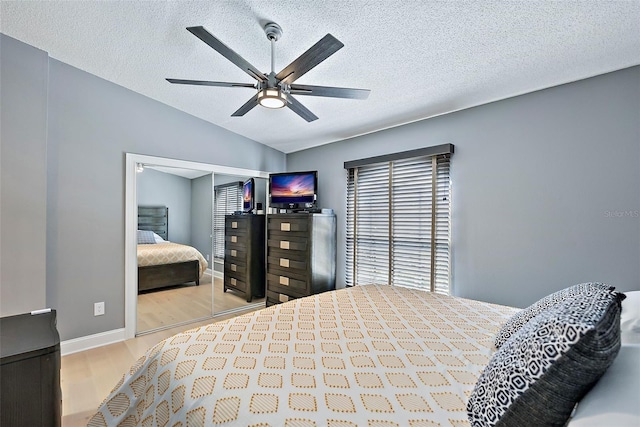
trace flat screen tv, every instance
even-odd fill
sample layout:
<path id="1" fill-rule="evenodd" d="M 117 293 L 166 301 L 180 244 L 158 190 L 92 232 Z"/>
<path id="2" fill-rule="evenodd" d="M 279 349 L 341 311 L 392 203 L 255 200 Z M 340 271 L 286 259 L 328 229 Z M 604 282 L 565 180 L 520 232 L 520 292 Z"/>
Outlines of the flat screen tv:
<path id="1" fill-rule="evenodd" d="M 243 183 L 243 212 L 252 212 L 254 208 L 255 200 L 255 183 L 253 178 L 250 178 Z"/>
<path id="2" fill-rule="evenodd" d="M 274 208 L 278 208 L 298 210 L 310 209 L 315 207 L 317 192 L 317 171 L 308 171 L 306 172 L 292 172 L 272 174 L 269 177 L 269 186 L 270 206 Z"/>

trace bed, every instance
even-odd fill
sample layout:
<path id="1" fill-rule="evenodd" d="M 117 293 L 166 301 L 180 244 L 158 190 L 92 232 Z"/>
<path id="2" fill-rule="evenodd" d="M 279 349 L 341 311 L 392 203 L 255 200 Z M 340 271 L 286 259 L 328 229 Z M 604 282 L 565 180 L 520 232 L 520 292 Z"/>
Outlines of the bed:
<path id="1" fill-rule="evenodd" d="M 197 285 L 208 266 L 206 259 L 196 248 L 186 245 L 179 244 L 168 241 L 168 206 L 138 206 L 138 240 L 137 251 L 138 273 L 138 292 L 148 291 L 193 282 Z"/>
<path id="2" fill-rule="evenodd" d="M 180 333 L 154 346 L 126 372 L 90 421 L 89 426 L 162 426 L 213 425 L 236 426 L 470 426 L 468 406 L 478 392 L 477 385 L 501 349 L 494 350 L 496 331 L 521 311 L 513 308 L 394 286 L 368 285 L 332 291 L 291 301 L 237 317 Z M 519 337 L 515 335 L 502 346 L 507 347 Z"/>

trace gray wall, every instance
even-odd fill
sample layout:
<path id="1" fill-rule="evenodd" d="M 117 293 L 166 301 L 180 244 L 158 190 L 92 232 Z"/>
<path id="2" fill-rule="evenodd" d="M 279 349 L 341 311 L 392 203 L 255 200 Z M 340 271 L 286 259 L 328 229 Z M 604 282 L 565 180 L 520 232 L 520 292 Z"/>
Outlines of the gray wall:
<path id="1" fill-rule="evenodd" d="M 151 169 L 146 167 L 143 172 L 137 174 L 137 201 L 139 206 L 168 206 L 168 239 L 173 242 L 187 245 L 191 245 L 191 237 L 192 217 L 191 213 L 192 203 L 192 194 L 191 179 Z"/>
<path id="2" fill-rule="evenodd" d="M 447 143 L 456 145 L 452 160 L 452 291 L 454 295 L 523 307 L 551 292 L 582 281 L 603 281 L 622 290 L 640 289 L 640 66 L 628 69 L 517 97 L 288 155 L 287 170 L 319 170 L 319 205 L 336 209 L 339 220 L 338 239 L 338 266 L 344 266 L 345 161 Z M 338 284 L 344 284 L 344 267 L 338 267 Z"/>
<path id="3" fill-rule="evenodd" d="M 41 236 L 16 247 L 3 243 L 2 258 L 29 245 L 29 253 L 36 256 L 36 263 L 46 261 L 46 304 L 58 310 L 58 327 L 62 341 L 124 327 L 124 302 L 125 152 L 265 171 L 282 171 L 286 165 L 284 154 L 53 59 L 48 58 L 48 68 L 43 66 L 44 59 L 27 68 L 36 82 L 46 82 L 47 97 L 42 98 L 42 90 L 34 94 L 29 86 L 22 83 L 19 73 L 2 75 L 2 105 L 28 105 L 46 100 L 46 111 L 32 107 L 16 113 L 21 115 L 21 123 L 36 127 L 46 126 L 46 166 L 38 157 L 45 154 L 41 142 L 36 144 L 36 159 L 40 165 L 35 173 L 46 174 L 46 182 L 35 178 L 34 197 L 39 213 L 46 199 L 46 257 L 42 214 L 37 214 L 28 237 Z M 31 60 L 33 48 L 2 35 L 1 69 Z M 18 134 L 6 136 L 3 129 L 2 149 L 3 183 L 5 162 L 22 162 L 25 155 L 31 156 L 30 148 Z M 2 230 L 25 228 L 17 215 L 5 219 L 5 209 L 15 208 L 20 202 L 10 197 L 7 203 L 2 194 Z M 2 294 L 18 295 L 25 283 L 17 281 L 9 283 L 2 280 Z M 106 315 L 93 317 L 93 303 L 104 300 L 106 307 Z M 30 265 L 30 280 L 43 267 Z M 213 103 L 217 94 L 211 93 Z M 14 45 L 10 50 L 5 43 Z"/>
<path id="4" fill-rule="evenodd" d="M 212 242 L 212 176 L 209 174 L 202 177 L 191 180 L 191 245 L 200 251 L 207 260 L 209 264 L 209 268 L 212 268 L 211 258 Z"/>
<path id="5" fill-rule="evenodd" d="M 47 80 L 48 60 L 46 52 L 22 44 L 10 38 L 0 36 L 0 86 L 1 90 L 0 107 L 0 316 L 8 316 L 46 307 L 46 235 L 47 183 L 46 179 L 47 127 Z"/>

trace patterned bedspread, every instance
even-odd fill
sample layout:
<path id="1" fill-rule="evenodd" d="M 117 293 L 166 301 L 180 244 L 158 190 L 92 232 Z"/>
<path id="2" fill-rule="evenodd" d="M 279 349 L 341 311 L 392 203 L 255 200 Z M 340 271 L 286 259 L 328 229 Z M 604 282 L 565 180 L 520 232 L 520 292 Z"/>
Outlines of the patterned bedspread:
<path id="1" fill-rule="evenodd" d="M 191 246 L 168 242 L 156 244 L 143 244 L 137 245 L 137 252 L 138 266 L 147 266 L 168 264 L 194 260 L 199 260 L 200 276 L 201 278 L 208 266 L 207 261 L 199 251 Z"/>
<path id="2" fill-rule="evenodd" d="M 479 374 L 490 358 L 493 334 L 516 310 L 507 307 L 398 287 L 370 285 L 338 290 L 296 300 L 178 334 L 151 348 L 122 378 L 90 421 L 89 426 L 281 426 L 468 426 L 465 405 Z"/>

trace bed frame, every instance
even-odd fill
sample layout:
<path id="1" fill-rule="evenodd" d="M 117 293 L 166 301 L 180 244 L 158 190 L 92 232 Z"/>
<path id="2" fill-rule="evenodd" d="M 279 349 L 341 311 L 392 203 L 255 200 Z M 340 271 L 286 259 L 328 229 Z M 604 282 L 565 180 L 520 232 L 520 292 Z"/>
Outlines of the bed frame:
<path id="1" fill-rule="evenodd" d="M 173 286 L 190 282 L 194 282 L 199 286 L 199 262 L 196 260 L 184 262 L 151 266 L 138 267 L 138 292 Z"/>
<path id="2" fill-rule="evenodd" d="M 198 287 L 200 274 L 199 263 L 197 260 L 190 261 L 168 264 L 138 267 L 138 292 L 151 290 L 183 284 L 189 282 L 195 282 Z M 138 230 L 150 230 L 161 236 L 163 239 L 168 240 L 168 207 L 164 206 L 138 206 Z"/>

